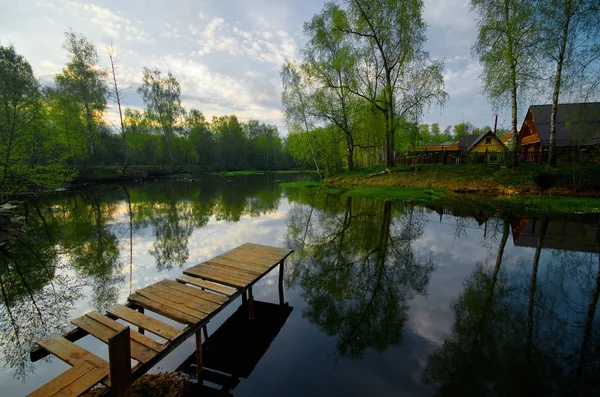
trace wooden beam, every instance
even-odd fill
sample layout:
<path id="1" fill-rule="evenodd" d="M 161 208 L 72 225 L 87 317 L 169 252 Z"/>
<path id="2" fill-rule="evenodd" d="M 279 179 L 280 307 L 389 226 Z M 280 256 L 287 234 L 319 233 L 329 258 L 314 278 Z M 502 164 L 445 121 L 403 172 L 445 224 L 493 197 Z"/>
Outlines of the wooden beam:
<path id="1" fill-rule="evenodd" d="M 197 374 L 199 381 L 201 377 L 201 373 L 203 369 L 202 352 L 202 332 L 199 328 L 196 332 L 196 358 Z"/>
<path id="2" fill-rule="evenodd" d="M 132 386 L 131 363 L 130 358 L 131 354 L 130 349 L 130 328 L 126 327 L 108 339 L 109 358 L 111 386 L 112 394 L 116 397 L 130 397 L 132 394 Z"/>

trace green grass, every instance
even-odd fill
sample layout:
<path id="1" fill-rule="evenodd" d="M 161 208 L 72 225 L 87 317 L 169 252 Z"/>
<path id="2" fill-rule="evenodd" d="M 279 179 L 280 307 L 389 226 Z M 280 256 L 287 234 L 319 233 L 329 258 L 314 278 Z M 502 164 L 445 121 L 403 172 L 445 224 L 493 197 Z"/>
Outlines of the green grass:
<path id="1" fill-rule="evenodd" d="M 345 192 L 346 195 L 353 197 L 362 197 L 384 199 L 398 200 L 425 203 L 429 203 L 439 199 L 444 196 L 446 190 L 437 188 L 406 187 L 402 188 L 392 187 L 359 187 Z"/>
<path id="2" fill-rule="evenodd" d="M 574 197 L 553 197 L 540 195 L 532 196 L 527 194 L 522 196 L 504 196 L 496 197 L 493 201 L 501 206 L 506 206 L 516 212 L 551 213 L 600 213 L 600 199 L 596 198 Z"/>
<path id="3" fill-rule="evenodd" d="M 280 187 L 289 188 L 314 188 L 323 186 L 321 182 L 317 181 L 295 181 L 293 182 L 282 182 L 278 184 Z"/>
<path id="4" fill-rule="evenodd" d="M 309 173 L 315 173 L 316 171 L 311 170 L 307 171 L 295 170 L 277 170 L 273 171 L 257 170 L 243 170 L 239 171 L 225 171 L 211 172 L 211 174 L 222 176 L 237 176 L 258 175 L 262 175 L 270 173 L 281 174 L 286 174 Z"/>

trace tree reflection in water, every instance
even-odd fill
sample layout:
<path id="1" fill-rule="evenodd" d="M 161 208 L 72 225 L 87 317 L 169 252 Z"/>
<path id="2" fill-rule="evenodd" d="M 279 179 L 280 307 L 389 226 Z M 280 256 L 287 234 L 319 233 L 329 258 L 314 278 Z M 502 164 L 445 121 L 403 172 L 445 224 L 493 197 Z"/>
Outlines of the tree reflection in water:
<path id="1" fill-rule="evenodd" d="M 543 220 L 538 232 L 536 249 L 528 260 L 519 259 L 517 269 L 507 269 L 502 266 L 505 245 L 509 234 L 510 218 L 504 217 L 503 232 L 497 245 L 497 259 L 495 265 L 479 264 L 476 271 L 466 280 L 463 292 L 452 305 L 456 318 L 450 333 L 436 351 L 430 355 L 423 379 L 435 387 L 435 395 L 443 396 L 536 395 L 588 395 L 600 392 L 597 374 L 599 357 L 597 306 L 600 289 L 600 256 L 596 253 L 588 253 L 554 250 L 542 274 L 540 268 L 540 257 L 548 228 L 548 220 Z"/>
<path id="2" fill-rule="evenodd" d="M 49 334 L 59 334 L 71 328 L 69 322 L 74 308 L 84 296 L 85 288 L 91 289 L 87 300 L 82 306 L 101 311 L 117 302 L 128 277 L 131 290 L 135 262 L 133 246 L 134 233 L 143 234 L 142 228 L 150 228 L 154 237 L 149 253 L 155 257 L 156 270 L 161 271 L 183 265 L 188 259 L 188 241 L 194 229 L 205 226 L 213 214 L 218 219 L 239 220 L 242 215 L 257 216 L 278 209 L 281 191 L 271 183 L 265 183 L 261 176 L 261 184 L 245 181 L 232 190 L 223 178 L 202 184 L 184 184 L 168 181 L 161 183 L 136 185 L 129 187 L 116 185 L 90 188 L 22 203 L 21 214 L 26 230 L 9 244 L 0 247 L 0 353 L 7 367 L 12 368 L 14 376 L 24 380 L 35 369 L 28 356 L 33 343 Z M 122 271 L 127 262 L 129 267 L 128 275 Z"/>
<path id="3" fill-rule="evenodd" d="M 337 336 L 337 354 L 344 357 L 360 358 L 368 347 L 380 351 L 401 343 L 403 327 L 407 319 L 408 301 L 416 294 L 424 294 L 434 265 L 431 258 L 417 255 L 412 245 L 423 233 L 425 221 L 424 213 L 412 207 L 395 206 L 390 202 L 334 197 L 318 191 L 314 197 L 304 197 L 304 202 L 294 203 L 290 211 L 287 237 L 288 245 L 296 250 L 292 261 L 291 270 L 287 277 L 289 284 L 301 286 L 308 307 L 302 314 L 328 334 Z"/>

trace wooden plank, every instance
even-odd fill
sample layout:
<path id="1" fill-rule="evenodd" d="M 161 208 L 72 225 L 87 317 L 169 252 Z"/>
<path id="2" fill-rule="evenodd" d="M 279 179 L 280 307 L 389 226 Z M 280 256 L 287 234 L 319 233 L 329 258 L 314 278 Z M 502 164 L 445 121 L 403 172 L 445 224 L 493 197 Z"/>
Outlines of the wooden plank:
<path id="1" fill-rule="evenodd" d="M 183 285 L 175 281 L 169 280 L 164 280 L 160 282 L 161 284 L 198 298 L 212 303 L 217 306 L 218 306 L 228 301 L 228 298 L 212 293 L 200 290 L 197 288 Z"/>
<path id="2" fill-rule="evenodd" d="M 238 281 L 250 283 L 258 277 L 258 276 L 240 271 L 229 268 L 227 268 L 213 264 L 208 263 L 204 263 L 196 266 L 201 268 L 205 271 L 211 271 L 215 274 L 219 274 L 224 277 L 232 278 Z"/>
<path id="3" fill-rule="evenodd" d="M 252 274 L 256 276 L 262 275 L 268 268 L 265 266 L 260 265 L 256 265 L 246 260 L 236 260 L 220 258 L 217 257 L 205 262 L 214 265 L 227 267 L 246 272 Z"/>
<path id="4" fill-rule="evenodd" d="M 71 323 L 83 329 L 103 342 L 108 343 L 109 338 L 115 334 L 115 330 L 104 325 L 90 318 L 90 317 L 83 316 L 72 320 Z M 131 357 L 142 363 L 146 362 L 156 355 L 156 351 L 149 348 L 134 340 L 131 340 Z"/>
<path id="5" fill-rule="evenodd" d="M 249 283 L 245 281 L 241 281 L 235 278 L 231 277 L 226 277 L 219 273 L 216 273 L 210 270 L 201 268 L 201 267 L 194 266 L 183 271 L 185 275 L 193 276 L 202 278 L 206 280 L 211 281 L 229 286 L 236 288 L 245 288 Z"/>
<path id="6" fill-rule="evenodd" d="M 293 250 L 286 248 L 281 248 L 252 243 L 245 243 L 238 247 L 248 250 L 252 250 L 258 252 L 267 253 L 270 255 L 279 256 L 283 257 L 280 259 L 283 259 L 293 252 Z"/>
<path id="7" fill-rule="evenodd" d="M 145 288 L 145 290 L 164 299 L 172 302 L 179 306 L 180 305 L 201 312 L 204 316 L 208 315 L 218 308 L 219 305 L 184 293 L 164 285 L 165 284 L 156 284 Z"/>
<path id="8" fill-rule="evenodd" d="M 203 312 L 196 308 L 192 304 L 188 305 L 183 305 L 177 300 L 168 294 L 147 287 L 143 289 L 136 291 L 137 294 L 145 297 L 148 299 L 161 304 L 170 308 L 189 315 L 197 319 L 196 323 L 206 317 L 207 313 Z"/>
<path id="9" fill-rule="evenodd" d="M 106 376 L 105 370 L 98 368 L 94 368 L 69 386 L 69 387 L 62 390 L 52 397 L 72 397 L 79 396 L 87 391 L 100 382 L 101 379 Z"/>
<path id="10" fill-rule="evenodd" d="M 221 255 L 224 256 L 247 257 L 249 258 L 266 260 L 274 262 L 282 260 L 286 255 L 276 253 L 272 253 L 265 251 L 250 249 L 241 249 L 227 252 Z"/>
<path id="11" fill-rule="evenodd" d="M 249 273 L 245 271 L 236 269 L 229 267 L 225 267 L 221 265 L 209 262 L 205 262 L 197 266 L 201 266 L 205 268 L 220 272 L 228 276 L 233 276 L 241 280 L 251 280 L 256 279 L 257 275 Z"/>
<path id="12" fill-rule="evenodd" d="M 251 251 L 243 252 L 228 252 L 216 258 L 218 258 L 248 261 L 253 263 L 256 265 L 265 267 L 275 262 L 277 262 L 282 259 L 280 256 L 274 257 L 270 257 Z"/>
<path id="13" fill-rule="evenodd" d="M 90 384 L 84 391 L 88 390 L 99 382 L 108 375 L 105 368 L 98 368 L 90 362 L 85 360 L 82 360 L 77 364 L 53 379 L 28 395 L 27 397 L 43 397 L 54 396 L 62 390 L 69 387 L 94 369 L 102 369 L 98 374 L 102 376 L 97 380 Z M 87 379 L 83 378 L 83 382 Z"/>
<path id="14" fill-rule="evenodd" d="M 117 397 L 130 397 L 132 390 L 132 382 L 130 357 L 131 353 L 130 349 L 131 345 L 129 342 L 131 337 L 130 332 L 130 328 L 127 327 L 111 337 L 108 342 L 110 370 L 110 376 L 112 381 L 111 394 Z"/>
<path id="15" fill-rule="evenodd" d="M 161 351 L 164 347 L 164 345 L 154 339 L 153 339 L 134 330 L 131 330 L 130 334 L 130 338 L 144 345 L 157 352 Z M 127 328 L 127 327 L 111 319 L 96 312 L 89 312 L 84 315 L 89 317 L 98 322 L 112 329 L 116 332 L 120 332 L 123 328 Z"/>
<path id="16" fill-rule="evenodd" d="M 158 320 L 122 305 L 117 305 L 107 310 L 107 313 L 115 317 L 120 318 L 130 323 L 168 340 L 174 340 L 182 331 Z"/>
<path id="17" fill-rule="evenodd" d="M 224 254 L 219 258 L 234 260 L 238 260 L 252 262 L 256 264 L 261 265 L 265 267 L 269 267 L 276 263 L 277 263 L 284 259 L 281 255 L 271 256 L 264 254 L 252 251 L 245 252 L 240 252 L 236 253 L 232 252 Z"/>
<path id="18" fill-rule="evenodd" d="M 179 277 L 178 276 L 177 281 L 189 284 L 212 291 L 222 294 L 226 296 L 230 296 L 236 292 L 235 289 L 218 284 L 206 281 L 201 279 L 183 275 Z"/>
<path id="19" fill-rule="evenodd" d="M 105 367 L 108 371 L 108 363 L 104 360 L 73 343 L 61 336 L 50 336 L 35 342 L 40 346 L 63 361 L 72 366 L 78 365 L 83 361 L 88 361 L 97 367 Z"/>
<path id="20" fill-rule="evenodd" d="M 128 297 L 129 301 L 138 305 L 146 308 L 166 317 L 179 322 L 189 324 L 194 324 L 198 323 L 201 319 L 197 317 L 192 316 L 163 304 L 152 300 L 138 294 L 134 293 Z"/>

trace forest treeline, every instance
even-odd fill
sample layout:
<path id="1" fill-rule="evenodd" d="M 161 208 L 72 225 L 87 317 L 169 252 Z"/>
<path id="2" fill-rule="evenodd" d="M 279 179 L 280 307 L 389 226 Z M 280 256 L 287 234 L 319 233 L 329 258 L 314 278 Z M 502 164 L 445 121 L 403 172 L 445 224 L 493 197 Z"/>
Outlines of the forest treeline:
<path id="1" fill-rule="evenodd" d="M 119 74 L 111 44 L 107 48 L 108 68 L 104 70 L 97 47 L 83 35 L 68 31 L 64 45 L 70 60 L 55 77 L 53 84 L 43 86 L 35 76 L 30 64 L 13 46 L 0 46 L 0 204 L 18 192 L 30 189 L 51 189 L 63 186 L 81 173 L 99 166 L 113 166 L 124 174 L 137 165 L 156 165 L 170 171 L 184 168 L 200 171 L 255 169 L 261 170 L 290 169 L 297 165 L 285 146 L 285 141 L 276 126 L 256 120 L 241 121 L 234 115 L 214 116 L 210 121 L 197 109 L 186 110 L 181 104 L 181 86 L 173 73 L 147 69 L 143 69 L 143 82 L 137 91 L 146 105 L 144 110 L 123 107 Z M 117 122 L 112 122 L 107 109 L 113 103 L 117 111 Z"/>
<path id="2" fill-rule="evenodd" d="M 419 121 L 427 109 L 433 106 L 443 106 L 448 97 L 444 87 L 444 60 L 431 58 L 426 50 L 426 24 L 423 18 L 423 1 L 387 0 L 334 0 L 326 3 L 321 11 L 303 25 L 308 42 L 301 52 L 301 61 L 284 63 L 281 73 L 284 90 L 282 98 L 290 139 L 304 146 L 304 155 L 325 173 L 337 172 L 341 169 L 378 163 L 384 159 L 387 166 L 394 165 L 395 153 L 404 153 L 413 145 L 444 142 L 474 131 L 465 124 L 451 135 L 449 129 L 440 134 L 438 126 L 419 126 Z M 470 7 L 477 24 L 478 34 L 471 53 L 482 66 L 482 89 L 495 108 L 511 108 L 510 129 L 503 131 L 512 133 L 512 165 L 517 165 L 519 119 L 525 100 L 537 104 L 552 103 L 549 165 L 556 165 L 555 145 L 557 104 L 568 100 L 585 101 L 598 96 L 600 85 L 600 0 L 470 0 Z"/>

